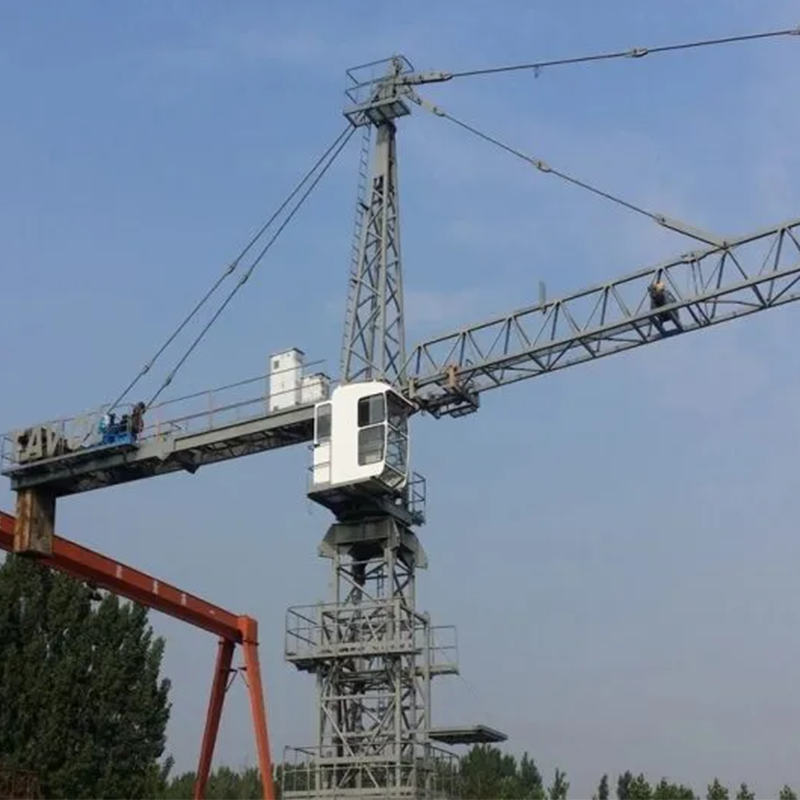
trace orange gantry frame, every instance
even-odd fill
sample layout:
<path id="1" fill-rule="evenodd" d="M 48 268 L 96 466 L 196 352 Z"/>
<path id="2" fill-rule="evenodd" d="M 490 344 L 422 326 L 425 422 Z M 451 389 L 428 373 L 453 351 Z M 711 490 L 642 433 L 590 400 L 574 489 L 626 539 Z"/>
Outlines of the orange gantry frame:
<path id="1" fill-rule="evenodd" d="M 242 646 L 260 772 L 265 800 L 275 799 L 265 706 L 258 653 L 257 622 L 253 618 L 234 614 L 146 574 L 64 538 L 53 536 L 51 554 L 35 556 L 40 562 L 55 569 L 217 635 L 219 643 L 194 792 L 194 798 L 202 799 L 207 785 L 226 692 L 232 672 L 233 655 L 237 643 Z M 14 551 L 15 517 L 0 511 L 0 550 Z"/>

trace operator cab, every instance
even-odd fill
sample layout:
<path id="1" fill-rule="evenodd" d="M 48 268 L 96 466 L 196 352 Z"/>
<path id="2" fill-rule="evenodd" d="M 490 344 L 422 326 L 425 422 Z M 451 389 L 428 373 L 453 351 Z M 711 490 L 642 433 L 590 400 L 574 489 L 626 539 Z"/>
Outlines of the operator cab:
<path id="1" fill-rule="evenodd" d="M 327 506 L 326 499 L 340 498 L 352 494 L 401 495 L 406 488 L 409 472 L 409 452 L 408 419 L 413 410 L 412 404 L 385 382 L 371 381 L 340 385 L 334 389 L 329 400 L 316 404 L 310 496 Z"/>

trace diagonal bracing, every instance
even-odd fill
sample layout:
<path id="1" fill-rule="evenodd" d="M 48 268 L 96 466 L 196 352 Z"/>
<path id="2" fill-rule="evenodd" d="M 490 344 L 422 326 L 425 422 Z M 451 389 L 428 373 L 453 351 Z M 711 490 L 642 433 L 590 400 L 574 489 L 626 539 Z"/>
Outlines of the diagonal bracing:
<path id="1" fill-rule="evenodd" d="M 475 409 L 481 392 L 647 344 L 669 336 L 703 328 L 800 299 L 800 218 L 729 242 L 724 246 L 691 253 L 551 302 L 542 303 L 423 342 L 414 348 L 408 362 L 409 392 L 423 408 L 437 415 L 459 415 Z M 650 307 L 649 286 L 662 279 L 675 301 L 655 311 Z M 659 321 L 665 310 L 679 312 L 680 327 L 667 328 Z"/>
<path id="2" fill-rule="evenodd" d="M 358 264 L 352 274 L 344 345 L 342 357 L 343 379 L 349 382 L 364 380 L 383 380 L 397 386 L 405 381 L 404 367 L 406 362 L 400 239 L 400 226 L 397 189 L 397 160 L 394 122 L 389 121 L 377 127 L 375 156 L 368 199 L 363 210 Z"/>

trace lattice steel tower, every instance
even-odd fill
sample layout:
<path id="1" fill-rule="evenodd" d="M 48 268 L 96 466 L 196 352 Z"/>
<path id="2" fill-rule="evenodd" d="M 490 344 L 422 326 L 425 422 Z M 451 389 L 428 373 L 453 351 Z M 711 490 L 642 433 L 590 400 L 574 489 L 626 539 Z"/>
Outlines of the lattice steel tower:
<path id="1" fill-rule="evenodd" d="M 399 77 L 404 63 L 393 58 L 389 81 L 379 82 L 369 103 L 357 105 L 346 112 L 350 122 L 365 129 L 362 150 L 362 165 L 368 156 L 371 129 L 375 126 L 377 133 L 368 197 L 360 171 L 356 215 L 355 257 L 352 262 L 342 350 L 341 373 L 343 381 L 380 380 L 399 386 L 405 383 L 405 342 L 396 141 L 395 119 L 409 113 L 408 105 L 399 93 L 401 89 L 391 78 Z M 351 91 L 352 100 L 358 100 L 355 91 Z"/>
<path id="2" fill-rule="evenodd" d="M 299 751 L 303 763 L 284 777 L 287 797 L 445 797 L 442 785 L 453 773 L 441 751 L 431 745 L 430 702 L 432 676 L 457 672 L 454 628 L 432 629 L 428 615 L 415 611 L 415 571 L 427 567 L 425 552 L 412 528 L 424 522 L 424 481 L 408 472 L 408 419 L 412 408 L 398 391 L 405 382 L 405 347 L 395 120 L 410 113 L 402 77 L 412 69 L 403 58 L 390 59 L 388 73 L 374 80 L 358 81 L 358 71 L 378 66 L 373 64 L 347 72 L 353 84 L 347 94 L 353 105 L 344 112 L 354 126 L 364 128 L 354 248 L 341 363 L 342 381 L 329 402 L 317 405 L 311 497 L 337 516 L 320 546 L 320 555 L 332 561 L 333 599 L 327 604 L 289 609 L 287 617 L 286 658 L 298 668 L 316 675 L 318 691 L 318 729 L 315 747 Z M 370 175 L 367 169 L 373 127 L 376 138 Z"/>

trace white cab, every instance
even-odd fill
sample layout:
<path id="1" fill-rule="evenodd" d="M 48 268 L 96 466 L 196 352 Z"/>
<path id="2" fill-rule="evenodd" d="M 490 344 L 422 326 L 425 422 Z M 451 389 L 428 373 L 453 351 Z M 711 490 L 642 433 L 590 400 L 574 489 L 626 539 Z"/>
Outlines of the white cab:
<path id="1" fill-rule="evenodd" d="M 399 491 L 404 488 L 408 480 L 409 455 L 408 419 L 413 409 L 410 403 L 386 383 L 374 381 L 339 385 L 334 389 L 329 400 L 316 404 L 311 492 L 317 492 L 344 486 L 375 482 L 382 488 Z"/>

